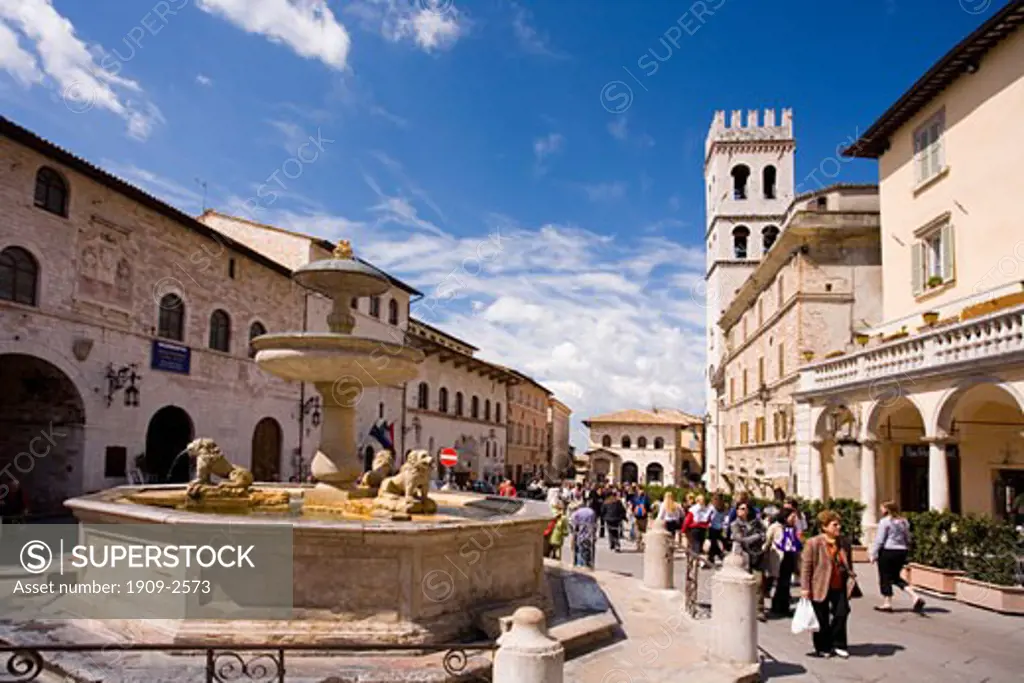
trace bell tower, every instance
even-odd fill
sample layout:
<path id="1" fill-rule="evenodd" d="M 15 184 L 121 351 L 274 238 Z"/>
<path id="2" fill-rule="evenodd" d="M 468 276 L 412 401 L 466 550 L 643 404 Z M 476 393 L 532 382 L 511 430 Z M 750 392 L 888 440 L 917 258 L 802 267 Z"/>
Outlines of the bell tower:
<path id="1" fill-rule="evenodd" d="M 794 198 L 794 160 L 795 144 L 791 109 L 782 109 L 778 120 L 774 109 L 763 110 L 763 121 L 759 120 L 761 112 L 755 109 L 747 111 L 745 121 L 742 110 L 733 110 L 727 124 L 725 111 L 715 112 L 706 140 L 704 173 L 706 194 L 706 343 L 707 357 L 706 390 L 707 414 L 711 416 L 705 445 L 707 464 L 716 466 L 710 483 L 716 485 L 723 461 L 718 431 L 718 406 L 725 382 L 716 376 L 728 351 L 718 322 L 724 310 L 729 306 L 736 291 L 752 273 L 779 236 L 784 215 Z"/>

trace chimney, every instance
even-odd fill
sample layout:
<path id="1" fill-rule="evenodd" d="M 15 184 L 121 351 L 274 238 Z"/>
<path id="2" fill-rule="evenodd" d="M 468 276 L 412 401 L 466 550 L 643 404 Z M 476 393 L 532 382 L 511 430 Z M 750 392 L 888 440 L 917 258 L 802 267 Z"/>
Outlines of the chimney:
<path id="1" fill-rule="evenodd" d="M 776 125 L 775 120 L 775 109 L 766 109 L 764 113 L 764 127 L 773 127 Z"/>
<path id="2" fill-rule="evenodd" d="M 747 128 L 757 128 L 759 125 L 758 120 L 759 116 L 759 112 L 756 108 L 748 111 Z"/>

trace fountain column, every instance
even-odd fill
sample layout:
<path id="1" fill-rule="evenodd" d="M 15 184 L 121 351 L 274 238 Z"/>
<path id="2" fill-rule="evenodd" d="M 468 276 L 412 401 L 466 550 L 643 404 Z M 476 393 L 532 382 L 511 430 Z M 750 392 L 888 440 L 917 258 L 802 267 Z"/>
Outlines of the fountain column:
<path id="1" fill-rule="evenodd" d="M 316 480 L 341 488 L 351 488 L 363 472 L 363 463 L 359 453 L 354 450 L 354 444 L 358 443 L 356 432 L 356 408 L 362 395 L 363 385 L 354 379 L 344 378 L 335 382 L 314 383 L 322 398 L 323 419 L 320 445 L 311 465 L 311 471 Z"/>

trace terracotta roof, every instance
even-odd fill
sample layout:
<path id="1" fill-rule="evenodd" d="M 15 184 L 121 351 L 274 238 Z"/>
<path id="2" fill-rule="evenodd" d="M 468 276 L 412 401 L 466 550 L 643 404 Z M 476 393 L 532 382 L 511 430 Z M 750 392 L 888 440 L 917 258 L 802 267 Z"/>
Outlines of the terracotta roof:
<path id="1" fill-rule="evenodd" d="M 1004 7 L 947 53 L 920 78 L 852 145 L 841 153 L 846 157 L 877 158 L 888 148 L 888 138 L 910 120 L 951 84 L 963 75 L 972 73 L 981 67 L 981 60 L 989 50 L 1024 24 L 1024 0 L 1011 0 Z"/>
<path id="2" fill-rule="evenodd" d="M 582 422 L 588 427 L 593 423 L 632 424 L 659 425 L 657 424 L 687 426 L 701 423 L 702 419 L 693 415 L 674 409 L 660 409 L 650 410 L 629 409 L 601 415 L 586 419 Z"/>
<path id="3" fill-rule="evenodd" d="M 410 321 L 427 330 L 448 338 L 455 342 L 475 351 L 479 350 L 478 348 L 456 336 L 446 332 L 436 327 L 429 324 L 418 318 L 410 318 Z"/>

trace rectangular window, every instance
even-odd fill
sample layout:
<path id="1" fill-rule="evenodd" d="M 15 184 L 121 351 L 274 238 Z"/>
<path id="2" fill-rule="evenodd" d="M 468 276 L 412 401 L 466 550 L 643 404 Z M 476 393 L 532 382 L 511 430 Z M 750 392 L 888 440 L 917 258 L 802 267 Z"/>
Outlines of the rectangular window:
<path id="1" fill-rule="evenodd" d="M 742 372 L 742 396 L 745 397 L 748 395 L 748 390 L 747 371 L 745 368 Z"/>
<path id="2" fill-rule="evenodd" d="M 759 386 L 763 385 L 765 384 L 764 363 L 764 358 L 759 356 L 758 363 L 758 368 Z"/>
<path id="3" fill-rule="evenodd" d="M 105 450 L 104 472 L 104 476 L 108 478 L 121 478 L 127 476 L 127 448 L 122 446 L 107 446 Z"/>
<path id="4" fill-rule="evenodd" d="M 730 403 L 735 403 L 735 377 L 730 377 L 729 380 L 729 399 Z"/>
<path id="5" fill-rule="evenodd" d="M 743 445 L 747 444 L 749 440 L 749 424 L 745 421 L 740 423 L 740 444 Z"/>
<path id="6" fill-rule="evenodd" d="M 780 434 L 779 413 L 775 413 L 773 416 L 773 438 L 776 442 L 780 440 Z"/>
<path id="7" fill-rule="evenodd" d="M 929 289 L 940 286 L 954 279 L 954 233 L 952 224 L 948 220 L 944 220 L 921 234 L 919 241 L 912 246 L 912 283 L 914 294 L 918 295 Z"/>
<path id="8" fill-rule="evenodd" d="M 761 443 L 766 440 L 765 419 L 766 418 L 760 417 L 756 418 L 755 425 L 755 442 Z"/>
<path id="9" fill-rule="evenodd" d="M 781 439 L 784 440 L 788 439 L 788 422 L 787 413 L 784 411 L 780 411 L 779 415 L 780 427 Z"/>
<path id="10" fill-rule="evenodd" d="M 933 177 L 942 171 L 945 165 L 943 136 L 944 130 L 944 110 L 940 110 L 914 132 L 914 148 L 916 175 L 916 182 L 919 184 Z"/>
<path id="11" fill-rule="evenodd" d="M 778 347 L 778 370 L 779 378 L 782 378 L 785 374 L 785 360 L 784 345 L 780 343 Z"/>

